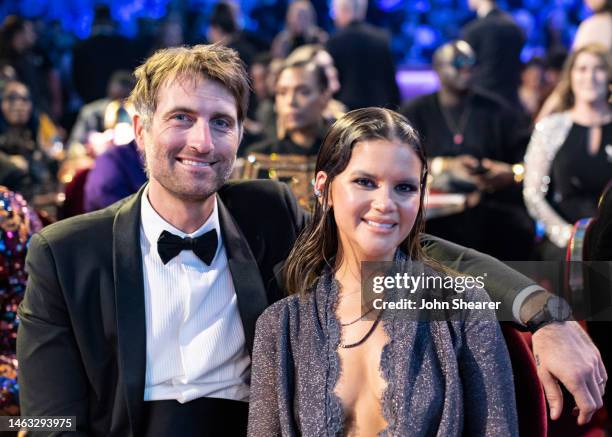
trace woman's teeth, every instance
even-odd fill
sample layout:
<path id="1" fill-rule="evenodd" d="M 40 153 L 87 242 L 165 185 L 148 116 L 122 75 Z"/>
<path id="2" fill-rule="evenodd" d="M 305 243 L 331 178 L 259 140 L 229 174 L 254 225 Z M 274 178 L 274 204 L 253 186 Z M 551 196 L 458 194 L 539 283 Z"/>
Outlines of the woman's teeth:
<path id="1" fill-rule="evenodd" d="M 388 229 L 392 228 L 395 225 L 390 223 L 388 224 L 384 223 L 380 223 L 368 220 L 366 221 L 369 225 L 381 228 Z"/>

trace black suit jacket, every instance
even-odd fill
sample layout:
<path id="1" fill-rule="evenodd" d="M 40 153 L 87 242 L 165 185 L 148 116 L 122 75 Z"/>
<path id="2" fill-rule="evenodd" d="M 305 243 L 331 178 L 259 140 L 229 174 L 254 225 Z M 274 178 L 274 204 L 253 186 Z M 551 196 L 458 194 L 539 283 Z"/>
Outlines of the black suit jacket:
<path id="1" fill-rule="evenodd" d="M 146 359 L 145 316 L 142 260 L 140 246 L 140 209 L 141 189 L 138 193 L 103 210 L 62 221 L 48 227 L 32 238 L 27 259 L 27 268 L 30 274 L 27 290 L 19 311 L 21 322 L 17 349 L 20 362 L 21 406 L 23 415 L 76 415 L 77 428 L 83 435 L 116 436 L 138 435 L 141 429 Z M 266 307 L 280 297 L 273 281 L 274 267 L 285 258 L 304 223 L 305 215 L 295 202 L 286 185 L 267 181 L 254 181 L 225 185 L 218 194 L 220 223 L 248 348 L 252 348 L 256 319 Z"/>
<path id="2" fill-rule="evenodd" d="M 76 416 L 77 432 L 65 435 L 136 436 L 142 432 L 146 353 L 144 294 L 142 262 L 140 247 L 140 207 L 141 189 L 138 193 L 103 210 L 71 218 L 47 227 L 32 238 L 26 262 L 29 278 L 27 289 L 19 311 L 21 322 L 18 335 L 17 353 L 20 364 L 21 409 L 22 415 Z M 267 180 L 229 183 L 218 192 L 220 223 L 248 348 L 252 350 L 256 320 L 267 306 L 283 296 L 276 275 L 308 217 L 300 209 L 286 185 Z M 488 272 L 487 284 L 488 291 L 510 309 L 517 293 L 532 282 L 488 256 L 429 236 L 423 236 L 429 254 L 439 260 L 452 260 L 454 268 L 471 273 Z"/>
<path id="3" fill-rule="evenodd" d="M 388 36 L 385 32 L 366 23 L 354 22 L 336 33 L 328 41 L 327 48 L 334 60 L 335 65 L 338 71 L 341 88 L 336 97 L 350 109 L 354 109 L 372 106 L 377 106 L 397 109 L 400 103 L 400 95 L 395 75 L 396 71 L 393 60 Z"/>
<path id="4" fill-rule="evenodd" d="M 516 24 L 511 16 L 496 7 L 484 17 L 471 22 L 462 30 L 463 38 L 473 47 L 477 58 L 478 68 L 474 83 L 478 83 L 482 87 L 499 95 L 512 104 L 518 104 L 518 88 L 520 84 L 521 61 L 520 55 L 526 40 L 521 28 Z"/>

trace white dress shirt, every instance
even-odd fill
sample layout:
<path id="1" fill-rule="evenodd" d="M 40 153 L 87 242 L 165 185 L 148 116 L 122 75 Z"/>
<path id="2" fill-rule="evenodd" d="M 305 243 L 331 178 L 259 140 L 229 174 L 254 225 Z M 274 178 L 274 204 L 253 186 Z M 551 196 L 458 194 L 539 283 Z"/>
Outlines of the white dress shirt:
<path id="1" fill-rule="evenodd" d="M 209 397 L 248 401 L 249 394 L 250 360 L 245 344 L 245 336 L 237 305 L 237 299 L 220 230 L 217 202 L 209 219 L 194 233 L 186 234 L 168 223 L 155 211 L 148 200 L 148 189 L 144 191 L 141 202 L 141 216 L 140 239 L 143 261 L 146 325 L 146 368 L 144 401 L 175 399 L 182 403 L 201 397 Z M 164 266 L 157 250 L 157 240 L 164 229 L 180 237 L 197 237 L 212 229 L 216 230 L 219 243 L 213 262 L 208 266 L 191 251 L 182 251 Z"/>

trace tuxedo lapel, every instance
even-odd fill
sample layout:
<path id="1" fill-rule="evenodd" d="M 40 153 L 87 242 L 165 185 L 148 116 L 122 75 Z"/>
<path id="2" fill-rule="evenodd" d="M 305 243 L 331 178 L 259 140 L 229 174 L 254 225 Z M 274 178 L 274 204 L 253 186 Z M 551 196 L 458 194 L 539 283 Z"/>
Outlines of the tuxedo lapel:
<path id="1" fill-rule="evenodd" d="M 258 265 L 245 238 L 230 213 L 221 200 L 217 195 L 221 232 L 228 259 L 228 263 L 237 297 L 239 310 L 245 334 L 246 343 L 248 350 L 252 351 L 255 332 L 255 324 L 257 319 L 269 304 L 267 296 Z"/>
<path id="2" fill-rule="evenodd" d="M 118 333 L 119 377 L 124 384 L 129 418 L 133 435 L 138 435 L 141 424 L 145 380 L 146 362 L 146 330 L 144 292 L 144 283 L 140 242 L 140 206 L 144 186 L 139 192 L 124 203 L 115 216 L 113 227 L 113 264 L 117 321 Z"/>

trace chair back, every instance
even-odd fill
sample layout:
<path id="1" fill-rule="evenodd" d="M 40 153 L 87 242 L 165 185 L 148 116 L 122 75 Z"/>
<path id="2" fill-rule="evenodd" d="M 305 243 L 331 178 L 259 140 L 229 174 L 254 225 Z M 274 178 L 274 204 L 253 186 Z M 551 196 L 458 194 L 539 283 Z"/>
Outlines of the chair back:
<path id="1" fill-rule="evenodd" d="M 519 436 L 524 437 L 547 437 L 547 412 L 544 394 L 538 375 L 533 355 L 531 351 L 531 334 L 519 331 L 512 323 L 506 322 L 500 323 L 509 353 L 513 370 L 516 400 L 519 425 Z"/>
<path id="2" fill-rule="evenodd" d="M 61 210 L 61 218 L 68 218 L 85 212 L 84 203 L 84 194 L 85 186 L 90 168 L 83 168 L 78 170 L 77 170 L 72 179 L 65 186 L 65 198 Z"/>
<path id="3" fill-rule="evenodd" d="M 311 209 L 313 200 L 314 174 L 316 163 L 316 157 L 297 155 L 283 155 L 274 153 L 270 155 L 256 153 L 252 153 L 245 159 L 241 177 L 243 179 L 270 179 L 280 181 L 287 183 L 301 206 L 307 209 Z"/>

